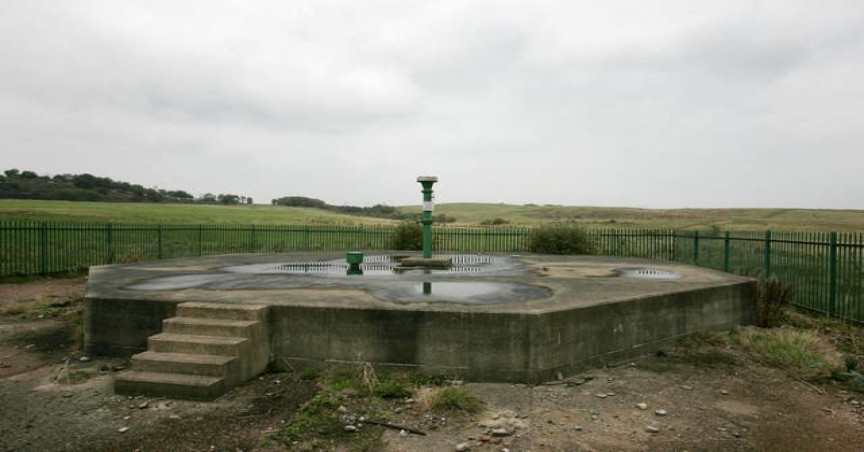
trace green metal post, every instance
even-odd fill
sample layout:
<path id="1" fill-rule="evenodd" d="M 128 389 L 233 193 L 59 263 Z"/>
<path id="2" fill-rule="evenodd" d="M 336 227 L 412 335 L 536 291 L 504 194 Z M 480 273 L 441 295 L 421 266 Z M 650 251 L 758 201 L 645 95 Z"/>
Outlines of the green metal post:
<path id="1" fill-rule="evenodd" d="M 837 250 L 838 246 L 837 241 L 837 232 L 831 232 L 830 235 L 829 262 L 829 303 L 828 316 L 831 317 L 836 315 L 837 283 L 837 272 L 838 268 L 837 261 Z"/>
<path id="2" fill-rule="evenodd" d="M 162 226 L 161 224 L 157 226 L 157 259 L 161 260 L 163 255 L 162 250 Z"/>
<path id="3" fill-rule="evenodd" d="M 41 225 L 40 236 L 40 266 L 41 274 L 43 277 L 47 275 L 47 244 L 48 230 L 47 223 L 43 222 Z"/>
<path id="4" fill-rule="evenodd" d="M 106 228 L 107 249 L 108 259 L 109 264 L 114 264 L 113 239 L 113 226 L 109 223 Z"/>
<path id="5" fill-rule="evenodd" d="M 698 263 L 699 257 L 699 232 L 697 229 L 695 232 L 694 230 L 693 249 L 693 262 L 695 266 Z"/>
<path id="6" fill-rule="evenodd" d="M 423 202 L 424 200 L 421 223 L 423 226 L 423 258 L 431 258 L 432 242 L 432 226 L 433 222 L 432 215 L 434 208 L 432 185 L 437 181 L 437 177 L 431 176 L 421 176 L 416 179 L 422 186 Z"/>
<path id="7" fill-rule="evenodd" d="M 771 231 L 766 229 L 765 233 L 764 256 L 764 280 L 769 280 L 771 273 Z"/>
<path id="8" fill-rule="evenodd" d="M 250 229 L 249 252 L 250 253 L 254 253 L 255 245 L 255 225 L 253 224 Z"/>
<path id="9" fill-rule="evenodd" d="M 723 270 L 728 273 L 730 269 L 730 234 L 728 230 L 724 233 L 724 249 L 723 266 Z"/>

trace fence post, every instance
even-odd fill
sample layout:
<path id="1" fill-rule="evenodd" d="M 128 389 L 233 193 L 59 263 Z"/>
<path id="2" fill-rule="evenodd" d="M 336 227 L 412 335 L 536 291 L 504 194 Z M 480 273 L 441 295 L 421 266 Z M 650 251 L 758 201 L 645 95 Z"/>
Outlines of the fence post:
<path id="1" fill-rule="evenodd" d="M 693 246 L 693 263 L 694 265 L 698 265 L 699 255 L 699 231 L 695 229 L 694 233 Z"/>
<path id="2" fill-rule="evenodd" d="M 248 252 L 250 253 L 254 253 L 255 243 L 255 226 L 254 224 L 250 226 L 250 231 L 249 248 Z"/>
<path id="3" fill-rule="evenodd" d="M 198 240 L 199 256 L 203 256 L 203 225 L 199 224 L 198 232 Z"/>
<path id="4" fill-rule="evenodd" d="M 769 280 L 771 273 L 771 233 L 770 229 L 765 231 L 764 258 L 764 280 Z"/>
<path id="5" fill-rule="evenodd" d="M 838 246 L 837 241 L 837 232 L 831 232 L 830 235 L 829 262 L 829 302 L 828 317 L 836 316 L 837 281 L 837 250 Z"/>
<path id="6" fill-rule="evenodd" d="M 108 256 L 107 255 L 109 264 L 114 264 L 113 237 L 113 227 L 111 223 L 108 223 L 106 227 L 106 236 Z"/>
<path id="7" fill-rule="evenodd" d="M 724 233 L 724 244 L 723 267 L 723 272 L 729 272 L 730 262 L 729 263 L 730 257 L 730 234 L 728 230 Z"/>
<path id="8" fill-rule="evenodd" d="M 47 275 L 47 248 L 48 228 L 46 222 L 42 222 L 40 230 L 40 272 L 43 277 Z"/>
<path id="9" fill-rule="evenodd" d="M 157 225 L 157 259 L 161 260 L 163 255 L 162 250 L 162 225 L 160 224 L 161 225 Z"/>

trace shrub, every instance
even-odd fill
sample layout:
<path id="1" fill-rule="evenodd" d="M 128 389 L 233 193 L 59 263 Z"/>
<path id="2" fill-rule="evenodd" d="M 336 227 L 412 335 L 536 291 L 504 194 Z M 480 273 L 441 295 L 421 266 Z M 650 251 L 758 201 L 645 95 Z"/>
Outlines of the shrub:
<path id="1" fill-rule="evenodd" d="M 422 226 L 416 222 L 406 221 L 398 225 L 394 230 L 391 237 L 391 249 L 397 250 L 414 251 L 422 250 Z"/>
<path id="2" fill-rule="evenodd" d="M 530 250 L 537 253 L 546 254 L 592 254 L 596 251 L 592 238 L 583 227 L 574 222 L 562 222 L 541 226 L 531 231 L 528 245 Z"/>
<path id="3" fill-rule="evenodd" d="M 756 303 L 757 325 L 764 328 L 769 328 L 774 326 L 783 314 L 784 310 L 789 304 L 792 293 L 791 288 L 785 287 L 777 280 L 761 281 L 757 290 Z"/>
<path id="4" fill-rule="evenodd" d="M 501 218 L 496 218 L 492 219 L 487 219 L 481 222 L 480 224 L 485 226 L 492 225 L 492 226 L 499 225 L 509 224 L 509 221 L 506 220 Z"/>

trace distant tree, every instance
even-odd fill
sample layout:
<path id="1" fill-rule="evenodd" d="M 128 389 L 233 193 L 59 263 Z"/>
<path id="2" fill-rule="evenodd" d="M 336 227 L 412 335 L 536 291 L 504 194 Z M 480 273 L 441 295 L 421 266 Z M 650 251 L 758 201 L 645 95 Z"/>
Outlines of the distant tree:
<path id="1" fill-rule="evenodd" d="M 296 207 L 304 207 L 326 209 L 330 207 L 326 202 L 318 199 L 299 196 L 290 196 L 276 199 L 276 204 L 285 206 Z"/>
<path id="2" fill-rule="evenodd" d="M 229 205 L 234 205 L 239 204 L 241 198 L 237 195 L 231 194 L 219 194 L 217 197 L 218 202 L 222 204 Z"/>
<path id="3" fill-rule="evenodd" d="M 10 169 L 5 171 L 4 172 L 4 173 L 7 177 L 12 178 L 17 177 L 19 174 L 19 170 L 17 169 Z"/>

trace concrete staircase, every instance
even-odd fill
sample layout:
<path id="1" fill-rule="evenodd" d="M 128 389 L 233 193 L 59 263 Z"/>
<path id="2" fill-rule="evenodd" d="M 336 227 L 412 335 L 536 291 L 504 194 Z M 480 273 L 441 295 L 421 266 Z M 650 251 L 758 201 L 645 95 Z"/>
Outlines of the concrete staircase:
<path id="1" fill-rule="evenodd" d="M 176 317 L 163 320 L 163 332 L 148 338 L 148 350 L 131 357 L 131 370 L 118 375 L 115 380 L 115 392 L 119 394 L 165 396 L 175 398 L 211 400 L 265 371 L 270 358 L 267 325 L 267 306 L 187 302 L 177 305 Z"/>

